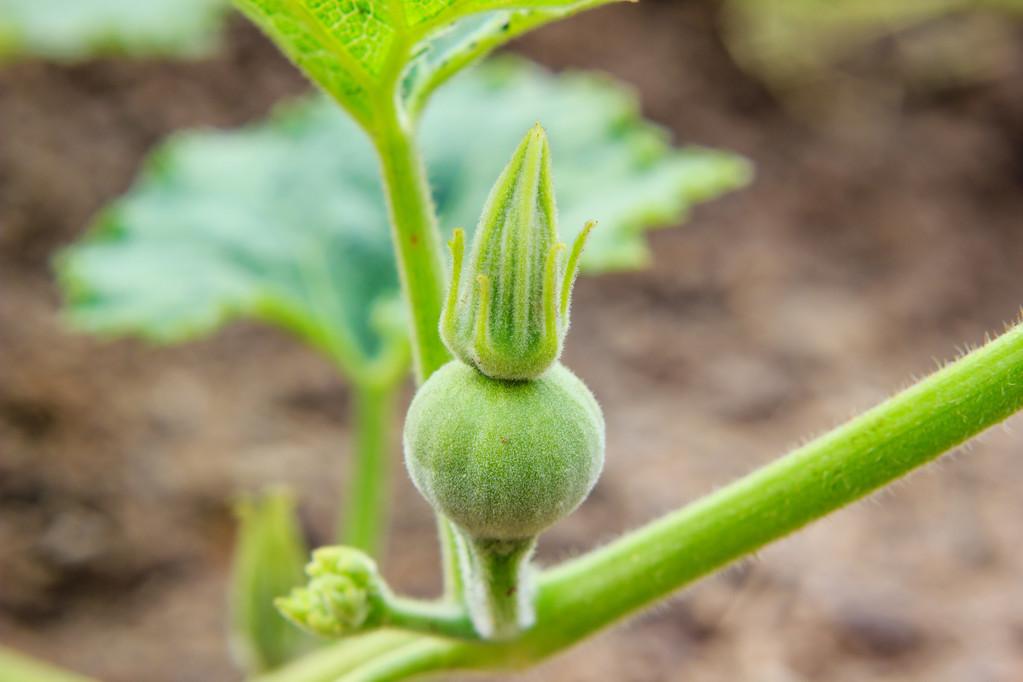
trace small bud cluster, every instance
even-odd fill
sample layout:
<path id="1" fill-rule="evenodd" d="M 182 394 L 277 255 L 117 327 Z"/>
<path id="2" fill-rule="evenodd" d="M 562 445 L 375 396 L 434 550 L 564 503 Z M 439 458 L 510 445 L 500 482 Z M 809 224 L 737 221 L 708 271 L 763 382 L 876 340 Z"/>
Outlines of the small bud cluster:
<path id="1" fill-rule="evenodd" d="M 374 561 L 361 551 L 346 547 L 326 547 L 314 551 L 311 562 L 305 568 L 310 580 L 306 586 L 295 588 L 288 596 L 277 599 L 275 605 L 286 617 L 304 629 L 324 637 L 338 637 L 350 634 L 374 625 L 382 617 L 385 601 L 385 588 Z"/>

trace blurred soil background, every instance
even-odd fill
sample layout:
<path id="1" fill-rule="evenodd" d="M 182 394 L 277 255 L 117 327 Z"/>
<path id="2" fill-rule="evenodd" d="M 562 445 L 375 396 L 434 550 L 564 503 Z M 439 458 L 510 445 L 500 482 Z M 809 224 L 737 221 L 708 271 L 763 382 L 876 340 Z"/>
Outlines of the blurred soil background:
<path id="1" fill-rule="evenodd" d="M 1023 31 L 1016 31 L 999 77 L 944 87 L 900 87 L 897 100 L 831 127 L 802 120 L 732 61 L 722 42 L 716 4 L 646 0 L 584 15 L 524 39 L 515 48 L 555 69 L 598 67 L 636 85 L 646 114 L 672 129 L 676 140 L 736 150 L 754 159 L 759 176 L 751 188 L 699 209 L 688 226 L 655 233 L 651 270 L 581 281 L 566 359 L 601 398 L 608 418 L 608 467 L 600 485 L 580 511 L 545 535 L 540 554 L 545 562 L 567 557 L 720 486 L 884 397 L 1014 319 L 1023 300 Z M 31 62 L 0 68 L 0 642 L 112 682 L 237 681 L 227 650 L 226 582 L 233 536 L 232 495 L 273 482 L 288 482 L 300 493 L 303 519 L 314 542 L 327 542 L 347 458 L 347 391 L 327 364 L 283 334 L 253 325 L 237 325 L 207 341 L 162 350 L 131 341 L 104 343 L 64 331 L 49 263 L 52 252 L 76 238 L 98 207 L 127 188 L 147 150 L 175 129 L 235 125 L 260 118 L 281 98 L 306 91 L 306 83 L 255 30 L 236 19 L 219 56 L 191 63 L 107 59 L 73 67 Z M 852 681 L 1011 682 L 1023 679 L 1023 444 L 1019 418 L 945 460 L 516 679 L 723 682 Z M 432 516 L 396 463 L 394 529 L 384 570 L 396 586 L 424 597 L 439 589 Z M 888 86 L 899 77 L 877 60 L 865 59 L 861 76 Z"/>

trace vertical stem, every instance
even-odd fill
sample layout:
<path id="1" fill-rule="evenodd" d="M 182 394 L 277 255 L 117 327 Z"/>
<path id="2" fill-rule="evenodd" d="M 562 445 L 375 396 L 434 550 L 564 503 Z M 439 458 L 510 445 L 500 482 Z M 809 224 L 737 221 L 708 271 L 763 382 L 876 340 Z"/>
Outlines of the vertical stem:
<path id="1" fill-rule="evenodd" d="M 482 540 L 473 538 L 464 533 L 459 533 L 461 541 L 459 547 L 466 555 L 463 570 L 470 578 L 465 585 L 465 600 L 476 631 L 486 639 L 499 640 L 511 638 L 532 625 L 536 621 L 533 606 L 534 589 L 529 574 L 529 561 L 536 544 L 535 538 L 519 540 Z"/>
<path id="2" fill-rule="evenodd" d="M 436 223 L 434 208 L 422 162 L 414 141 L 414 132 L 392 106 L 382 120 L 378 134 L 374 136 L 378 152 L 389 205 L 389 210 L 402 287 L 412 327 L 412 346 L 417 382 L 421 383 L 451 358 L 441 340 L 438 329 L 445 286 L 445 271 L 440 238 Z"/>
<path id="3" fill-rule="evenodd" d="M 344 522 L 337 527 L 344 529 L 340 539 L 342 543 L 360 549 L 375 557 L 382 552 L 387 519 L 391 460 L 389 449 L 391 428 L 393 424 L 396 398 L 396 386 L 392 384 L 384 386 L 355 384 L 354 468 L 348 487 Z"/>
<path id="4" fill-rule="evenodd" d="M 439 324 L 444 295 L 445 277 L 440 235 L 436 223 L 435 210 L 420 154 L 416 146 L 413 127 L 402 114 L 396 100 L 380 107 L 380 126 L 373 138 L 380 160 L 401 284 L 411 324 L 413 357 L 417 384 L 421 384 L 449 360 L 450 356 L 440 337 Z M 462 583 L 450 522 L 438 515 L 437 524 L 441 540 L 445 593 L 448 598 L 460 599 Z"/>
<path id="5" fill-rule="evenodd" d="M 459 561 L 458 539 L 453 525 L 449 520 L 438 513 L 436 517 L 441 551 L 441 560 L 444 572 L 444 596 L 458 601 L 462 601 L 464 590 L 464 582 Z"/>

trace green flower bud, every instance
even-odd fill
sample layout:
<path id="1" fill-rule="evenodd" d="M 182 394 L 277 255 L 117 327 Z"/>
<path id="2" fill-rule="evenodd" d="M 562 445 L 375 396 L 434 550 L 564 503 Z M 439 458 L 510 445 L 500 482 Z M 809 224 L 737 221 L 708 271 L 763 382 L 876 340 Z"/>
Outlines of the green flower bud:
<path id="1" fill-rule="evenodd" d="M 487 639 L 509 638 L 534 623 L 533 582 L 529 562 L 539 533 L 572 511 L 584 500 L 600 475 L 604 453 L 604 422 L 599 406 L 585 385 L 558 361 L 568 327 L 570 296 L 582 248 L 593 223 L 585 225 L 566 262 L 558 235 L 549 146 L 543 130 L 538 124 L 527 134 L 490 193 L 475 234 L 471 255 L 465 264 L 465 234 L 457 229 L 450 244 L 453 258 L 452 280 L 440 323 L 440 334 L 457 359 L 435 372 L 418 390 L 406 418 L 404 440 L 406 464 L 414 483 L 438 513 L 453 522 L 464 583 L 463 598 L 476 633 Z"/>
<path id="2" fill-rule="evenodd" d="M 544 129 L 538 123 L 525 137 L 491 191 L 477 227 L 468 264 L 464 260 L 464 233 L 457 229 L 450 244 L 453 258 L 452 279 L 440 324 L 441 336 L 452 354 L 490 377 L 509 380 L 522 380 L 537 377 L 558 359 L 569 323 L 569 301 L 582 247 L 594 223 L 587 224 L 577 239 L 567 263 L 563 257 L 564 244 L 559 243 L 549 147 Z"/>
<path id="3" fill-rule="evenodd" d="M 459 554 L 466 580 L 465 599 L 475 629 L 483 638 L 496 639 L 510 637 L 534 623 L 533 590 L 529 561 L 539 533 L 575 509 L 584 500 L 600 475 L 604 454 L 604 421 L 598 404 L 583 382 L 558 362 L 538 378 L 528 381 L 508 381 L 491 378 L 455 359 L 436 372 L 418 390 L 407 415 L 404 433 L 405 463 L 416 486 L 438 512 L 453 522 L 459 539 Z"/>
<path id="4" fill-rule="evenodd" d="M 482 540 L 529 540 L 576 508 L 583 501 L 599 477 L 604 455 L 604 421 L 598 404 L 583 382 L 559 362 L 534 381 L 512 382 L 491 379 L 459 361 L 452 361 L 433 374 L 419 389 L 409 409 L 404 432 L 405 461 L 413 481 L 432 506 L 470 536 Z"/>
<path id="5" fill-rule="evenodd" d="M 276 599 L 275 604 L 280 612 L 297 625 L 315 634 L 325 637 L 340 637 L 377 625 L 385 616 L 388 591 L 373 560 L 361 551 L 346 547 L 325 547 L 315 551 L 305 570 L 310 579 L 306 586 L 293 589 L 287 597 Z"/>

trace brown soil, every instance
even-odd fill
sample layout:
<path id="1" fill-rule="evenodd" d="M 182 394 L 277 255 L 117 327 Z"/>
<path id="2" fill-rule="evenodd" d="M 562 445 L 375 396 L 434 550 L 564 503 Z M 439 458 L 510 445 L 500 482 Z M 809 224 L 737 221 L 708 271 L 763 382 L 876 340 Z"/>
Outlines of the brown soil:
<path id="1" fill-rule="evenodd" d="M 756 161 L 759 177 L 752 188 L 697 211 L 689 227 L 656 233 L 652 270 L 581 282 L 567 360 L 601 398 L 609 419 L 608 468 L 591 501 L 546 536 L 541 553 L 546 562 L 571 555 L 711 490 L 882 398 L 1016 316 L 1023 295 L 1023 74 L 970 86 L 908 93 L 897 110 L 828 132 L 792 120 L 766 91 L 732 65 L 717 36 L 714 8 L 705 2 L 647 2 L 607 9 L 540 32 L 519 44 L 522 51 L 554 67 L 599 67 L 636 84 L 647 113 L 685 141 L 739 150 Z M 229 499 L 237 491 L 283 480 L 300 490 L 304 518 L 313 540 L 326 540 L 347 451 L 346 391 L 320 359 L 273 330 L 238 324 L 209 341 L 160 350 L 129 341 L 103 343 L 64 332 L 47 260 L 54 249 L 76 238 L 94 210 L 126 188 L 146 150 L 172 130 L 197 125 L 229 126 L 257 118 L 281 97 L 304 90 L 303 81 L 254 31 L 238 23 L 220 57 L 197 63 L 102 61 L 75 68 L 21 63 L 0 73 L 0 641 L 112 682 L 237 680 L 226 650 L 225 585 L 233 532 Z M 555 680 L 720 681 L 901 680 L 1010 682 L 1023 679 L 1022 441 L 998 428 L 977 443 L 863 504 L 856 505 L 522 677 Z M 387 574 L 402 589 L 426 596 L 436 589 L 437 561 L 429 512 L 400 471 Z M 1013 62 L 1023 64 L 1022 34 Z"/>

